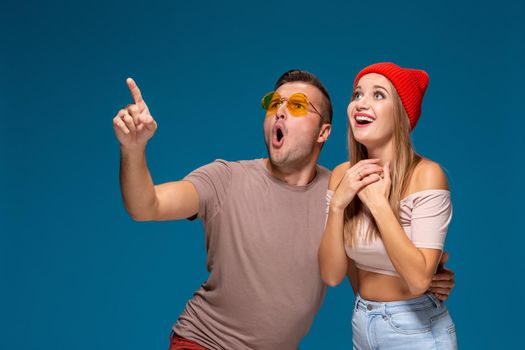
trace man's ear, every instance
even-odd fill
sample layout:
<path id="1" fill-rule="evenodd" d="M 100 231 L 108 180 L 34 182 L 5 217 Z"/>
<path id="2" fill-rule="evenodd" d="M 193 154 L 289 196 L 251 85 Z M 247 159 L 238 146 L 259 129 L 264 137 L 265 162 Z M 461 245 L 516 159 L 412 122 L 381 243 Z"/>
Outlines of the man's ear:
<path id="1" fill-rule="evenodd" d="M 322 143 L 326 142 L 331 132 L 331 124 L 325 123 L 323 123 L 320 129 L 319 136 L 317 140 L 317 142 Z"/>

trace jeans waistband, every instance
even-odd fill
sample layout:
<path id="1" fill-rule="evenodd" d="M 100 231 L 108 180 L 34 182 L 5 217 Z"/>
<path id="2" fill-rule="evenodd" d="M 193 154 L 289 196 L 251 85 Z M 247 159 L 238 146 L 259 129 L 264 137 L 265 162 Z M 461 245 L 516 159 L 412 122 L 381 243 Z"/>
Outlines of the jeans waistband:
<path id="1" fill-rule="evenodd" d="M 419 297 L 407 300 L 387 302 L 379 302 L 367 300 L 363 298 L 358 294 L 356 295 L 354 308 L 355 310 L 359 309 L 368 313 L 385 315 L 397 313 L 401 312 L 416 311 L 431 308 L 439 309 L 445 307 L 433 294 L 429 293 Z"/>

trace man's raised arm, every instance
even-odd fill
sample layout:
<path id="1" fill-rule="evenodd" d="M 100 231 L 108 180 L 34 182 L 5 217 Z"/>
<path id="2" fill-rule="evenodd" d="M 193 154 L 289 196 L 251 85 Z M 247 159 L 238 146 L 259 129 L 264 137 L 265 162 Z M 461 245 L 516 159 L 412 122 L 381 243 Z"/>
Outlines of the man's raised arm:
<path id="1" fill-rule="evenodd" d="M 126 80 L 134 102 L 119 111 L 113 120 L 113 126 L 117 138 L 120 144 L 121 155 L 120 172 L 120 184 L 125 207 L 134 220 L 141 221 L 186 219 L 196 214 L 199 208 L 199 196 L 194 186 L 189 181 L 182 181 L 170 182 L 155 186 L 147 166 L 145 151 L 147 142 L 154 134 L 157 128 L 157 124 L 151 115 L 138 87 L 132 78 Z"/>

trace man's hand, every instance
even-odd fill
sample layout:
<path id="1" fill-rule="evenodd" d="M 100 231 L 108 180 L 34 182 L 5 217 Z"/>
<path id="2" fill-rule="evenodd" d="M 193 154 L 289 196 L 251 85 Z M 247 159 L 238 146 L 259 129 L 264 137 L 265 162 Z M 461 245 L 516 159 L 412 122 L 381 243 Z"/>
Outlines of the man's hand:
<path id="1" fill-rule="evenodd" d="M 433 278 L 429 291 L 433 293 L 439 300 L 443 301 L 447 300 L 451 292 L 454 287 L 454 277 L 455 275 L 453 271 L 449 269 L 444 267 L 444 265 L 448 259 L 448 253 L 444 252 L 439 263 L 437 271 Z"/>
<path id="2" fill-rule="evenodd" d="M 132 78 L 128 78 L 126 81 L 134 101 L 134 103 L 127 106 L 119 111 L 113 120 L 113 126 L 116 135 L 122 147 L 129 149 L 143 149 L 148 141 L 153 135 L 157 128 L 157 124 L 151 115 L 138 87 Z"/>

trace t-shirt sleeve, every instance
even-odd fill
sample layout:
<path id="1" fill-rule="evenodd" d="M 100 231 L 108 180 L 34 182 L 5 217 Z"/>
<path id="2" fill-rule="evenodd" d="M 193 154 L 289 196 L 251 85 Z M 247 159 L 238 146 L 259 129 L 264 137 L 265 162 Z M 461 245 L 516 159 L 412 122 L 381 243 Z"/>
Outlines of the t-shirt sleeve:
<path id="1" fill-rule="evenodd" d="M 411 226 L 412 240 L 415 246 L 421 248 L 426 248 L 443 249 L 444 243 L 449 225 L 452 215 L 452 206 L 450 196 L 450 192 L 445 190 L 437 191 L 425 191 L 414 199 L 413 204 Z"/>
<path id="2" fill-rule="evenodd" d="M 228 193 L 232 175 L 230 163 L 220 159 L 201 167 L 195 170 L 186 176 L 184 180 L 191 182 L 195 187 L 199 195 L 199 209 L 197 217 L 204 220 L 210 220 L 220 211 L 222 203 L 224 202 Z"/>

